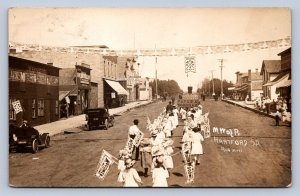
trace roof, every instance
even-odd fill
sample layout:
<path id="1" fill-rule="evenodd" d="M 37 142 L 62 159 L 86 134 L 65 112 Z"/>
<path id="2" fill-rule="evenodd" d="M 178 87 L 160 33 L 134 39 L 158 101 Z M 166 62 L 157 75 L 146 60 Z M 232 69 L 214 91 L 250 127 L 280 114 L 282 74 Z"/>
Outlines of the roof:
<path id="1" fill-rule="evenodd" d="M 59 69 L 61 68 L 57 67 L 56 67 L 52 65 L 46 64 L 38 61 L 34 61 L 36 60 L 21 57 L 9 55 L 9 59 L 21 60 L 21 61 L 33 63 L 37 65 L 43 66 L 48 68 Z"/>
<path id="2" fill-rule="evenodd" d="M 252 85 L 252 90 L 262 90 L 262 88 L 263 82 L 261 81 L 256 81 L 258 82 L 253 82 Z"/>
<path id="3" fill-rule="evenodd" d="M 265 70 L 269 73 L 279 73 L 281 70 L 281 60 L 263 60 L 262 66 L 261 69 L 260 75 L 263 75 L 263 70 Z"/>
<path id="4" fill-rule="evenodd" d="M 282 56 L 280 55 L 287 53 L 291 53 L 291 47 L 279 53 L 278 56 Z"/>

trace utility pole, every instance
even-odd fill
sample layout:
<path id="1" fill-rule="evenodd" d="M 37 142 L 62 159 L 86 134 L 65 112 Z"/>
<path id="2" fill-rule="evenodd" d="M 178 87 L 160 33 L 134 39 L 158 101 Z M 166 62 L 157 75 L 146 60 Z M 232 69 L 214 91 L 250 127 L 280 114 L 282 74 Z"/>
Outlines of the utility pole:
<path id="1" fill-rule="evenodd" d="M 214 86 L 214 81 L 213 72 L 216 70 L 211 70 L 212 77 L 212 81 L 213 93 L 213 97 L 215 95 Z"/>
<path id="2" fill-rule="evenodd" d="M 156 90 L 156 99 L 158 99 L 158 90 L 157 77 L 157 57 L 155 54 L 155 76 Z M 156 43 L 155 45 L 155 51 L 156 49 Z"/>
<path id="3" fill-rule="evenodd" d="M 219 62 L 220 60 L 221 66 L 220 64 L 221 72 L 221 101 L 223 98 L 223 81 L 222 77 L 223 63 L 223 59 L 218 59 Z"/>

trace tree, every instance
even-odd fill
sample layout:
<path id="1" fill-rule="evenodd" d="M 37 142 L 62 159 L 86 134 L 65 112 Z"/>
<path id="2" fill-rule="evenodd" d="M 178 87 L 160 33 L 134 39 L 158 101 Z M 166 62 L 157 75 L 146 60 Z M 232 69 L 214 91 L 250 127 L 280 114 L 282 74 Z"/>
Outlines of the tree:
<path id="1" fill-rule="evenodd" d="M 167 96 L 176 96 L 181 93 L 183 92 L 176 81 L 174 80 L 157 80 L 157 83 L 158 95 L 162 96 L 166 95 Z M 153 81 L 148 84 L 152 87 L 152 95 L 154 96 L 156 93 L 156 85 L 155 81 Z"/>
<path id="2" fill-rule="evenodd" d="M 199 92 L 204 93 L 208 95 L 212 95 L 213 91 L 213 89 L 212 80 L 210 80 L 206 78 L 202 82 L 202 87 L 199 89 L 198 90 Z M 221 93 L 221 80 L 216 78 L 213 79 L 214 85 L 214 90 L 215 94 L 220 95 Z M 223 92 L 225 96 L 228 96 L 229 94 L 228 88 L 231 87 L 235 86 L 234 85 L 231 81 L 229 83 L 227 80 L 223 80 Z"/>

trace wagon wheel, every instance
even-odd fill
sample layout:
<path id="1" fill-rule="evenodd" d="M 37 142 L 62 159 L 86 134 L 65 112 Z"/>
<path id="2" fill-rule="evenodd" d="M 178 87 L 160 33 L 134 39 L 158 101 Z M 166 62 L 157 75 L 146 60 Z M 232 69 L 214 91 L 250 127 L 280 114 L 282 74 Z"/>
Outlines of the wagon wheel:
<path id="1" fill-rule="evenodd" d="M 107 130 L 109 127 L 108 119 L 106 117 L 104 124 L 105 125 L 104 129 Z"/>
<path id="2" fill-rule="evenodd" d="M 32 149 L 33 153 L 39 152 L 38 151 L 38 143 L 37 139 L 34 139 L 32 142 Z"/>
<path id="3" fill-rule="evenodd" d="M 45 146 L 47 149 L 50 145 L 50 139 L 49 135 L 47 135 L 45 141 Z"/>

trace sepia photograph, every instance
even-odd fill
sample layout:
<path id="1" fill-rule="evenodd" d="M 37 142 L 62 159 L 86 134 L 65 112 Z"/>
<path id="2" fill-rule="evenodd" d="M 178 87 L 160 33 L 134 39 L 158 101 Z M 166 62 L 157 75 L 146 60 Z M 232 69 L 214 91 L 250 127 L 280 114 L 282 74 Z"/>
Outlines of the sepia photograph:
<path id="1" fill-rule="evenodd" d="M 42 8 L 17 7 L 8 9 L 8 73 L 9 165 L 9 187 L 140 187 L 170 187 L 267 187 L 288 188 L 292 186 L 292 77 L 291 67 L 292 61 L 291 10 L 287 8 L 145 8 Z"/>

